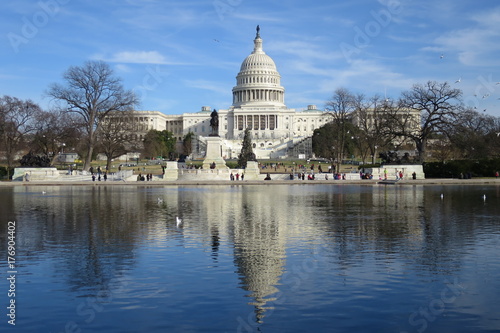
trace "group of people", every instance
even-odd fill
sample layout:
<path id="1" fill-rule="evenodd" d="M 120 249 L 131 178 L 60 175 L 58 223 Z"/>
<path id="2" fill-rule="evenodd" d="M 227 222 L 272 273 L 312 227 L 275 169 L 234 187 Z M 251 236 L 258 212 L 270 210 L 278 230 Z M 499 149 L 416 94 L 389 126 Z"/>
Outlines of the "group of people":
<path id="1" fill-rule="evenodd" d="M 373 179 L 373 174 L 369 173 L 366 173 L 360 172 L 360 179 Z"/>
<path id="2" fill-rule="evenodd" d="M 232 181 L 236 180 L 237 182 L 240 178 L 240 174 L 238 173 L 235 174 L 235 176 L 232 172 L 230 175 L 230 180 Z M 241 177 L 242 182 L 244 179 L 244 175 L 242 172 Z"/>
<path id="3" fill-rule="evenodd" d="M 154 176 L 150 173 L 146 174 L 146 177 L 144 177 L 140 172 L 137 177 L 137 181 L 152 181 L 153 177 Z"/>
<path id="4" fill-rule="evenodd" d="M 402 170 L 396 170 L 395 173 L 396 180 L 403 180 L 405 176 Z M 384 169 L 384 179 L 387 180 L 388 178 L 388 174 L 387 169 Z M 416 172 L 413 172 L 411 176 L 412 176 L 412 179 L 417 179 L 417 175 Z"/>
<path id="5" fill-rule="evenodd" d="M 306 173 L 304 172 L 297 174 L 297 179 L 300 180 L 305 180 L 306 178 Z M 314 173 L 310 173 L 308 174 L 307 175 L 307 179 L 310 180 L 315 180 L 315 176 Z M 290 177 L 291 180 L 295 179 L 294 178 L 294 176 L 291 172 Z"/>
<path id="6" fill-rule="evenodd" d="M 90 174 L 91 172 L 92 181 L 96 181 L 96 179 L 99 181 L 103 180 L 106 181 L 107 179 L 107 168 L 106 166 L 106 170 L 103 172 L 100 166 L 97 167 L 97 172 L 94 172 L 94 168 L 91 166 L 89 169 Z M 97 178 L 96 176 L 97 174 Z M 102 179 L 101 177 L 102 175 Z"/>

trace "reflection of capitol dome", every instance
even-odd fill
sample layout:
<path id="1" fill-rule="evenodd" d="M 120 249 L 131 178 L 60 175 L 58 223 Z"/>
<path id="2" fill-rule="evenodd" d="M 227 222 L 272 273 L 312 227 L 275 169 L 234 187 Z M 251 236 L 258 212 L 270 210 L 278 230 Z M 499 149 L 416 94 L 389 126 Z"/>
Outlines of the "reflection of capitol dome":
<path id="1" fill-rule="evenodd" d="M 260 28 L 257 26 L 257 34 L 254 40 L 254 50 L 242 63 L 240 70 L 236 78 L 237 84 L 233 89 L 233 106 L 251 105 L 259 104 L 284 106 L 284 89 L 280 84 L 280 75 L 277 70 L 275 63 L 272 58 L 265 54 L 262 48 L 262 40 L 260 36 Z"/>

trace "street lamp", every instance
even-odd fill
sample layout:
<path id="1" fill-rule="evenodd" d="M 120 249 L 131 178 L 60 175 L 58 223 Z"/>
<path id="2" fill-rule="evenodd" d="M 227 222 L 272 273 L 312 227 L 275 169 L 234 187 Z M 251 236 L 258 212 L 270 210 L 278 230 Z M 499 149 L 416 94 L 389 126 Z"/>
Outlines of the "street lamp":
<path id="1" fill-rule="evenodd" d="M 334 172 L 337 172 L 337 168 L 339 169 L 338 171 L 340 171 L 340 166 L 337 166 L 337 161 L 336 150 L 335 146 L 331 146 L 332 152 L 332 161 L 334 168 Z"/>

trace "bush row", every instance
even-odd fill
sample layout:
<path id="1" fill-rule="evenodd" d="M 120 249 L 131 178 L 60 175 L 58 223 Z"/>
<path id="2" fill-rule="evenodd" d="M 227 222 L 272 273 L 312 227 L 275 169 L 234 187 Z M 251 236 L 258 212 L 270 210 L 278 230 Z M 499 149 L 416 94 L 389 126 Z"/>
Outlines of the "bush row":
<path id="1" fill-rule="evenodd" d="M 496 172 L 500 172 L 500 159 L 491 159 L 487 160 L 457 160 L 442 162 L 427 162 L 423 164 L 423 167 L 426 178 L 467 178 L 468 176 L 475 177 L 494 177 Z"/>

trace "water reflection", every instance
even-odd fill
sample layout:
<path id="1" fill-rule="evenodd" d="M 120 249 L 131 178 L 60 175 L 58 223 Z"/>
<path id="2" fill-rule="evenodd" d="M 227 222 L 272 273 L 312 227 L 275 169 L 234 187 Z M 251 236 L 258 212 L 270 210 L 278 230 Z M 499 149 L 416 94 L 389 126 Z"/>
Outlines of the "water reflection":
<path id="1" fill-rule="evenodd" d="M 325 329 L 324 325 L 312 323 L 300 313 L 308 308 L 323 320 L 336 312 L 338 328 L 378 325 L 378 330 L 387 331 L 388 321 L 377 322 L 371 313 L 373 306 L 363 305 L 368 298 L 385 305 L 401 323 L 404 328 L 415 303 L 434 282 L 459 275 L 475 286 L 473 272 L 498 273 L 499 261 L 491 250 L 499 240 L 500 187 L 442 186 L 287 186 L 283 185 L 235 186 L 132 187 L 124 186 L 24 187 L 0 188 L 0 207 L 4 220 L 0 224 L 0 243 L 6 244 L 6 221 L 18 220 L 18 251 L 28 284 L 41 278 L 33 267 L 43 265 L 52 278 L 42 282 L 66 299 L 96 297 L 101 290 L 113 290 L 116 278 L 126 277 L 135 280 L 117 304 L 108 306 L 118 313 L 128 313 L 125 309 L 149 307 L 158 316 L 175 301 L 182 308 L 199 301 L 200 311 L 209 312 L 218 320 L 203 325 L 219 331 L 235 329 L 238 317 L 245 318 L 250 329 L 267 325 L 293 329 L 287 321 L 291 315 L 300 323 L 296 330 Z M 172 322 L 193 325 L 200 315 L 174 313 L 175 317 L 166 315 L 155 325 L 175 330 Z M 470 266 L 473 255 L 488 259 L 488 265 Z M 175 293 L 183 279 L 189 286 L 187 293 Z M 211 311 L 208 302 L 228 311 Z M 175 216 L 183 218 L 183 227 L 176 227 Z M 352 315 L 365 318 L 359 323 L 350 319 Z M 0 255 L 5 257 L 5 246 L 1 245 Z M 103 327 L 110 323 L 102 316 Z M 207 285 L 207 278 L 213 278 L 213 284 Z"/>

